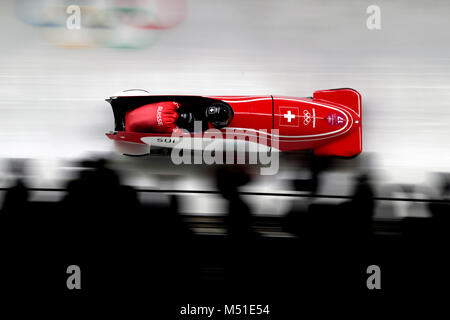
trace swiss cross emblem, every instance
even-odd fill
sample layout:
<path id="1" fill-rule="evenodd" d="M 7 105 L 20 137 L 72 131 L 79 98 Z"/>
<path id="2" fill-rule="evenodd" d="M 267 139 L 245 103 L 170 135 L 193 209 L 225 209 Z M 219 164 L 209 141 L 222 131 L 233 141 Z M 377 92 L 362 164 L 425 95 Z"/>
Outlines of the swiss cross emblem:
<path id="1" fill-rule="evenodd" d="M 298 127 L 299 125 L 299 111 L 298 107 L 281 107 L 279 108 L 280 114 L 280 126 L 293 126 Z"/>

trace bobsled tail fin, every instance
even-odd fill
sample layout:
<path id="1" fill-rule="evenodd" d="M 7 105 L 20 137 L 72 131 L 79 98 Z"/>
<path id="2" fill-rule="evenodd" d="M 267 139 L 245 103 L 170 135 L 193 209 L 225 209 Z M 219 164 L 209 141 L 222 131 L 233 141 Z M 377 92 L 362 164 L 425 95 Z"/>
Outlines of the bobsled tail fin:
<path id="1" fill-rule="evenodd" d="M 352 134 L 347 135 L 340 139 L 314 149 L 314 154 L 317 156 L 327 156 L 348 157 L 352 157 L 356 156 L 362 152 L 362 127 L 360 126 L 351 133 Z"/>
<path id="2" fill-rule="evenodd" d="M 355 90 L 350 88 L 343 88 L 341 89 L 334 89 L 315 91 L 313 95 L 313 100 L 321 100 L 326 101 L 340 105 L 351 109 L 361 118 L 361 94 Z"/>

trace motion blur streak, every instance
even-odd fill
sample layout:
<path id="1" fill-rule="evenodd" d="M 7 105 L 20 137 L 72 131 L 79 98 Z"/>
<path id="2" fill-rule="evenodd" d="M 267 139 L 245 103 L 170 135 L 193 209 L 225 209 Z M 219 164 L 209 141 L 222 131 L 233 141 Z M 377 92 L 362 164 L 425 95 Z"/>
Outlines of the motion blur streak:
<path id="1" fill-rule="evenodd" d="M 396 182 L 422 182 L 429 171 L 449 171 L 450 129 L 447 122 L 450 118 L 450 48 L 447 31 L 450 25 L 447 14 L 450 4 L 446 1 L 430 1 L 427 5 L 419 1 L 376 1 L 381 8 L 382 30 L 366 29 L 366 7 L 372 3 L 357 1 L 332 2 L 326 1 L 225 1 L 199 0 L 186 2 L 187 13 L 182 23 L 169 30 L 164 30 L 159 40 L 152 46 L 142 50 L 122 50 L 103 48 L 80 50 L 54 47 L 39 36 L 39 29 L 23 23 L 16 15 L 12 1 L 2 1 L 0 5 L 1 28 L 0 93 L 0 156 L 9 158 L 22 157 L 38 159 L 51 166 L 59 159 L 71 160 L 85 155 L 112 152 L 112 144 L 103 134 L 113 127 L 112 114 L 104 98 L 115 92 L 130 88 L 146 88 L 152 93 L 207 94 L 273 94 L 297 96 L 309 96 L 314 90 L 341 87 L 354 87 L 363 95 L 364 153 L 373 155 L 370 166 Z M 133 161 L 133 167 L 138 171 L 139 162 L 123 159 L 122 163 Z"/>

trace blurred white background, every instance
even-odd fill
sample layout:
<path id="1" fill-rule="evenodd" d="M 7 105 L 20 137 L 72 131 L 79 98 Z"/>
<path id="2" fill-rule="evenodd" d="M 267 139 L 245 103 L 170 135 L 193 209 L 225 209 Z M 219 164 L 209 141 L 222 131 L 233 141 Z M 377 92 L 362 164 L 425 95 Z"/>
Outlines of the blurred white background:
<path id="1" fill-rule="evenodd" d="M 381 10 L 381 30 L 368 30 L 366 9 L 374 1 L 278 1 L 261 0 L 237 1 L 201 0 L 171 1 L 174 5 L 162 13 L 178 19 L 177 24 L 169 28 L 132 31 L 119 28 L 108 34 L 108 41 L 134 41 L 135 48 L 111 48 L 96 34 L 106 31 L 89 20 L 83 26 L 83 15 L 92 17 L 92 11 L 101 10 L 112 1 L 2 1 L 0 7 L 0 158 L 31 158 L 41 160 L 42 176 L 52 180 L 52 168 L 60 161 L 113 151 L 112 143 L 103 134 L 113 128 L 113 117 L 109 105 L 104 99 L 115 92 L 131 88 L 143 88 L 155 93 L 238 95 L 243 94 L 269 94 L 299 96 L 311 96 L 315 89 L 351 87 L 361 92 L 363 99 L 363 153 L 374 155 L 369 165 L 392 181 L 421 183 L 430 171 L 449 171 L 450 135 L 450 88 L 449 1 L 376 1 Z M 36 26 L 43 5 L 81 4 L 81 30 L 69 30 L 62 26 Z M 146 9 L 159 10 L 155 1 L 140 1 Z M 90 31 L 98 42 L 83 40 Z"/>

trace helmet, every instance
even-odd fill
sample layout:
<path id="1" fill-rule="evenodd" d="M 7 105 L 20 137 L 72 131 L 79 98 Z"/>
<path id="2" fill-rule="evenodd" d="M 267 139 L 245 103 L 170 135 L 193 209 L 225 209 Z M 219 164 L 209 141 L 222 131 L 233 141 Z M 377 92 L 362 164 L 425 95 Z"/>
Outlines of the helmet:
<path id="1" fill-rule="evenodd" d="M 192 126 L 194 121 L 194 117 L 192 113 L 191 112 L 183 111 L 179 111 L 178 114 L 179 114 L 177 122 L 177 124 L 180 128 L 184 128 L 187 129 L 191 127 L 189 126 Z"/>
<path id="2" fill-rule="evenodd" d="M 218 129 L 222 128 L 226 126 L 230 123 L 233 118 L 234 113 L 230 106 L 221 102 L 211 104 L 206 109 L 206 118 L 214 127 Z"/>

